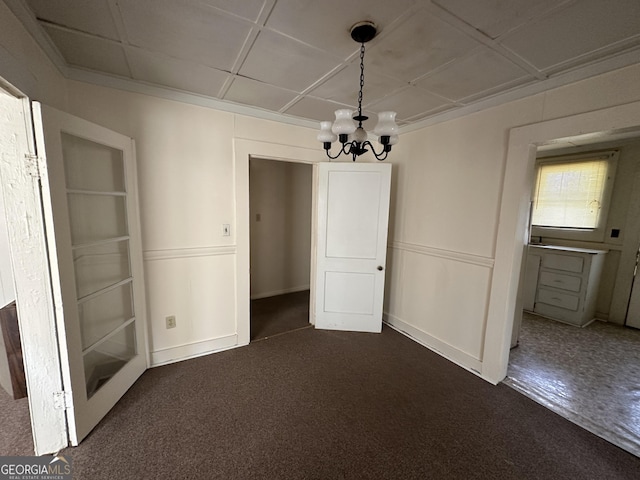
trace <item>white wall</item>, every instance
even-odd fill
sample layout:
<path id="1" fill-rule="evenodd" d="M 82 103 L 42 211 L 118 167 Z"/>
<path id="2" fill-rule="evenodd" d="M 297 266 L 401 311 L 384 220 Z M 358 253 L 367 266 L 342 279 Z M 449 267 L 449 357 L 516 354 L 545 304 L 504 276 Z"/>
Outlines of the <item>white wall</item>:
<path id="1" fill-rule="evenodd" d="M 22 25 L 15 17 L 4 3 L 0 1 L 0 77 L 30 95 L 45 99 L 50 104 L 64 107 L 66 95 L 66 82 L 40 49 L 32 38 L 27 34 Z M 0 307 L 12 302 L 15 298 L 10 260 L 9 249 L 2 191 L 0 186 Z"/>
<path id="2" fill-rule="evenodd" d="M 289 126 L 139 94 L 119 91 L 77 82 L 69 82 L 68 112 L 97 123 L 134 138 L 136 142 L 142 234 L 144 252 L 152 363 L 158 364 L 239 344 L 236 305 L 236 289 L 237 221 L 235 207 L 233 142 L 237 139 L 269 140 L 271 144 L 316 145 L 314 132 L 310 129 Z M 165 329 L 165 316 L 176 315 L 177 328 Z M 231 225 L 231 236 L 223 236 L 222 224 Z"/>
<path id="3" fill-rule="evenodd" d="M 510 129 L 551 119 L 600 109 L 609 106 L 629 104 L 640 99 L 640 66 L 637 65 L 542 94 L 537 95 L 403 135 L 392 157 L 397 175 L 394 187 L 395 198 L 392 215 L 394 219 L 390 233 L 390 262 L 387 279 L 389 283 L 385 309 L 390 322 L 469 369 L 478 371 L 492 381 L 500 381 L 500 373 L 484 371 L 487 355 L 486 346 L 495 340 L 489 337 L 494 331 L 488 332 L 489 309 L 492 298 L 506 298 L 511 294 L 495 280 L 493 268 L 496 259 L 501 205 L 503 192 L 514 185 L 504 185 Z M 520 241 L 514 235 L 512 243 Z"/>
<path id="4" fill-rule="evenodd" d="M 21 24 L 4 2 L 0 2 L 0 76 L 30 97 L 57 108 L 64 108 L 66 103 L 66 81 L 40 48 L 33 38 L 27 33 Z"/>
<path id="5" fill-rule="evenodd" d="M 238 232 L 248 220 L 248 194 L 234 190 L 234 178 L 246 176 L 238 151 L 250 156 L 258 144 L 278 158 L 300 150 L 310 163 L 322 157 L 313 130 L 71 81 L 65 83 L 6 7 L 0 2 L 0 75 L 36 99 L 135 138 L 137 143 L 143 236 L 153 358 L 157 364 L 237 344 L 243 327 L 236 319 L 247 316 L 236 307 L 249 298 L 249 288 L 235 290 L 238 278 L 248 273 L 249 248 L 238 248 Z M 640 64 L 403 135 L 390 156 L 394 166 L 386 311 L 390 322 L 411 333 L 422 342 L 493 381 L 499 381 L 500 369 L 486 370 L 489 349 L 506 343 L 492 336 L 506 336 L 491 323 L 502 322 L 509 308 L 506 304 L 513 286 L 494 275 L 494 262 L 504 254 L 498 248 L 502 192 L 527 187 L 505 184 L 510 130 L 515 127 L 626 104 L 640 100 Z M 165 330 L 164 316 L 177 315 L 178 328 Z M 222 237 L 221 224 L 231 224 L 231 237 Z"/>
<path id="6" fill-rule="evenodd" d="M 312 165 L 289 162 L 266 160 L 257 158 L 250 161 L 249 169 L 250 187 L 250 212 L 251 298 L 260 298 L 309 289 L 310 278 L 312 181 Z"/>

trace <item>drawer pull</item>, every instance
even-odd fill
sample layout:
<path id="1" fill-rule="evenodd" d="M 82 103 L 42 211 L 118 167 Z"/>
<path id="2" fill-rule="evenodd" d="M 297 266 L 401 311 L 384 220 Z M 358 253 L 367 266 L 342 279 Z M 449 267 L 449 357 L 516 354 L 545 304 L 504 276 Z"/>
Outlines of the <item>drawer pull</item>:
<path id="1" fill-rule="evenodd" d="M 563 300 L 561 298 L 557 297 L 553 297 L 550 299 L 554 300 L 559 301 Z"/>
<path id="2" fill-rule="evenodd" d="M 557 280 L 554 280 L 555 283 L 565 283 L 561 280 L 555 279 Z"/>

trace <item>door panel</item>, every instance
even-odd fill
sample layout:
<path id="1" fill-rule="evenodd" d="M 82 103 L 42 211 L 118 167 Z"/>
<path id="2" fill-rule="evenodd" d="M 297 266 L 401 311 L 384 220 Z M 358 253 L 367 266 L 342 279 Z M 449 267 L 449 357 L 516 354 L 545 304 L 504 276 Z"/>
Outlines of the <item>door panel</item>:
<path id="1" fill-rule="evenodd" d="M 327 199 L 328 207 L 326 234 L 326 257 L 341 258 L 358 258 L 375 259 L 378 252 L 378 227 L 379 219 L 381 176 L 379 172 L 367 172 L 329 171 Z"/>
<path id="2" fill-rule="evenodd" d="M 382 315 L 384 287 L 391 168 L 391 164 L 353 163 L 320 163 L 318 167 L 317 237 L 315 322 L 316 328 L 370 332 L 380 332 L 382 327 Z"/>
<path id="3" fill-rule="evenodd" d="M 53 287 L 65 391 L 72 400 L 67 412 L 70 442 L 75 446 L 87 435 L 143 372 L 147 367 L 146 327 L 141 248 L 138 216 L 134 150 L 132 139 L 51 108 L 34 104 L 34 122 L 39 155 L 46 158 L 46 175 L 42 175 L 43 191 L 43 209 L 47 226 L 47 237 L 52 266 Z"/>

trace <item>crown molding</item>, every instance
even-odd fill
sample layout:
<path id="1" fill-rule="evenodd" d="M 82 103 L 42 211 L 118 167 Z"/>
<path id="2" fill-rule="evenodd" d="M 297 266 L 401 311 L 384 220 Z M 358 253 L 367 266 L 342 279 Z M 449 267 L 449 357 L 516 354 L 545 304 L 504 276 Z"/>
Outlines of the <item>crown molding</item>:
<path id="1" fill-rule="evenodd" d="M 32 13 L 23 0 L 2 0 L 19 20 L 64 78 L 135 93 L 143 94 L 232 113 L 298 126 L 317 129 L 320 122 L 222 100 L 215 98 L 117 76 L 100 73 L 68 65 L 58 50 L 48 37 Z M 399 128 L 399 133 L 404 134 L 436 124 L 441 123 L 494 107 L 599 75 L 640 63 L 640 47 L 633 47 L 623 52 L 559 74 L 550 76 L 546 79 L 514 88 L 508 91 L 462 106 L 455 107 L 429 116 Z"/>
<path id="2" fill-rule="evenodd" d="M 440 123 L 448 121 L 510 102 L 538 94 L 573 83 L 640 63 L 640 47 L 622 53 L 554 76 L 541 81 L 515 88 L 504 93 L 498 94 L 465 106 L 451 109 L 400 128 L 400 134 L 407 133 Z"/>
<path id="3" fill-rule="evenodd" d="M 67 79 L 130 92 L 143 94 L 184 103 L 215 109 L 221 111 L 254 117 L 292 125 L 318 129 L 319 122 L 252 107 L 221 100 L 215 98 L 175 89 L 95 72 L 75 67 L 68 67 Z"/>

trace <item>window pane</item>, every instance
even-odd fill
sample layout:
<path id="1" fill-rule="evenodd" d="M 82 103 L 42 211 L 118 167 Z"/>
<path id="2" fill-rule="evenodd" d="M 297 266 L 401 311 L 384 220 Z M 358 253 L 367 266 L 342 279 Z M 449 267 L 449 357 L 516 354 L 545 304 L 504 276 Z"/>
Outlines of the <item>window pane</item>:
<path id="1" fill-rule="evenodd" d="M 65 168 L 66 185 L 68 189 L 75 189 L 110 192 L 125 192 L 124 181 L 124 167 L 122 151 L 68 134 L 62 133 L 62 143 Z"/>
<path id="2" fill-rule="evenodd" d="M 598 227 L 607 175 L 608 160 L 586 160 L 577 162 L 540 164 L 538 171 L 538 177 L 534 197 L 534 207 L 532 219 L 532 224 L 537 226 L 584 229 L 593 229 Z"/>
<path id="3" fill-rule="evenodd" d="M 129 251 L 128 240 L 98 246 L 79 248 L 73 251 L 77 295 L 78 299 L 93 293 L 101 289 L 117 283 L 131 276 L 129 262 Z"/>
<path id="4" fill-rule="evenodd" d="M 102 293 L 98 296 L 79 304 L 78 307 L 81 337 L 82 341 L 82 348 L 86 349 L 105 336 L 125 323 L 133 317 L 132 287 L 131 283 L 127 283 L 112 290 Z"/>
<path id="5" fill-rule="evenodd" d="M 126 200 L 124 196 L 92 195 L 68 193 L 69 218 L 71 229 L 72 242 L 73 246 L 111 239 L 128 235 L 126 212 Z"/>
<path id="6" fill-rule="evenodd" d="M 111 378 L 131 359 L 136 356 L 135 324 L 132 323 L 97 347 L 96 349 L 89 352 L 84 356 L 84 362 L 85 378 L 87 390 L 87 397 L 89 398 L 103 385 Z"/>

